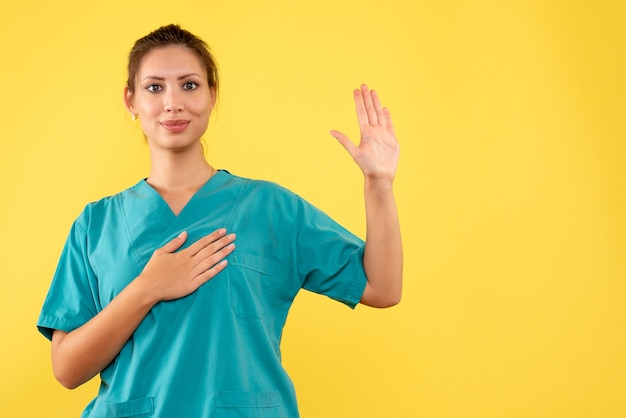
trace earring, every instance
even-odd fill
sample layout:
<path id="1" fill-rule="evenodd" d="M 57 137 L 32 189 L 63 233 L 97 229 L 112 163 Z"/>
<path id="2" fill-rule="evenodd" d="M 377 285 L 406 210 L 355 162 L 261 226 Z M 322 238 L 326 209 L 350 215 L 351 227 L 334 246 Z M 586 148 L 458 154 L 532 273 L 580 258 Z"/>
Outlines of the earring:
<path id="1" fill-rule="evenodd" d="M 131 117 L 133 121 L 136 121 L 138 118 L 138 114 L 134 113 L 131 113 Z"/>

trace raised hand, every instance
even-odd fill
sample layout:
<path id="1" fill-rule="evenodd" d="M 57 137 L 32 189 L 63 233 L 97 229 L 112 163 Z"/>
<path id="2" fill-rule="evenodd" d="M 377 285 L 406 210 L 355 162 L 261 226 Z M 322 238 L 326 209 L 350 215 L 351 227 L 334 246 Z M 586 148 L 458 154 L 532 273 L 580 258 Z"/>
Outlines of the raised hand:
<path id="1" fill-rule="evenodd" d="M 358 146 L 353 143 L 347 136 L 333 129 L 331 133 L 349 153 L 362 171 L 365 177 L 371 180 L 393 182 L 398 165 L 399 155 L 399 144 L 396 138 L 389 110 L 382 107 L 377 93 L 373 90 L 369 90 L 364 83 L 360 89 L 354 89 L 354 97 L 361 138 Z"/>
<path id="2" fill-rule="evenodd" d="M 185 242 L 188 234 L 184 232 L 176 238 L 155 251 L 139 277 L 144 279 L 143 283 L 147 291 L 155 301 L 171 300 L 183 297 L 193 292 L 204 283 L 212 278 L 225 268 L 227 263 L 225 257 L 233 251 L 235 247 L 234 241 L 235 234 L 226 234 L 226 229 L 219 229 L 197 241 L 184 250 L 177 251 Z"/>

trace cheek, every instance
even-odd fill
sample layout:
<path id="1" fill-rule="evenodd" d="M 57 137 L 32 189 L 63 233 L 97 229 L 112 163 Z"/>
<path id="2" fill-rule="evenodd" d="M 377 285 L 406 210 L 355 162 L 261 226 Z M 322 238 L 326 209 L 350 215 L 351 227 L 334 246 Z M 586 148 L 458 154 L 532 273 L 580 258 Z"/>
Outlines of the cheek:
<path id="1" fill-rule="evenodd" d="M 204 132 L 206 131 L 208 127 L 209 117 L 208 113 L 201 116 L 198 116 L 197 123 L 197 127 L 198 131 Z"/>
<path id="2" fill-rule="evenodd" d="M 144 117 L 151 116 L 149 115 L 154 114 L 155 110 L 159 104 L 153 95 L 148 94 L 145 90 L 141 90 L 136 93 L 133 104 L 136 110 L 144 115 Z"/>
<path id="3" fill-rule="evenodd" d="M 194 113 L 199 114 L 197 115 L 208 114 L 210 113 L 210 102 L 203 98 L 202 99 L 196 100 L 189 103 L 189 106 L 193 109 Z"/>
<path id="4" fill-rule="evenodd" d="M 207 101 L 203 103 L 197 103 L 192 107 L 188 107 L 188 110 L 195 115 L 199 123 L 199 128 L 206 130 L 208 126 L 210 114 L 210 109 Z"/>
<path id="5" fill-rule="evenodd" d="M 157 111 L 157 104 L 152 101 L 145 100 L 140 103 L 138 109 L 139 109 L 147 116 L 154 115 Z"/>

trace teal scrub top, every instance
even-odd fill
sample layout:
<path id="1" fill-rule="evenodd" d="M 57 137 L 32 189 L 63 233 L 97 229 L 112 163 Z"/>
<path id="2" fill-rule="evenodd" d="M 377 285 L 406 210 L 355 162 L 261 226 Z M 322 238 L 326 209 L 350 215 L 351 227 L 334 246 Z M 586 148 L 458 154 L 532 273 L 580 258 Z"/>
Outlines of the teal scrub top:
<path id="1" fill-rule="evenodd" d="M 362 261 L 365 243 L 319 210 L 295 194 L 273 183 L 242 178 L 220 170 L 196 193 L 177 217 L 164 200 L 145 180 L 120 193 L 88 205 L 73 224 L 37 324 L 42 334 L 50 339 L 55 329 L 69 332 L 83 325 L 98 313 L 141 272 L 155 250 L 186 230 L 189 235 L 186 246 L 221 227 L 237 234 L 237 249 L 228 256 L 229 266 L 193 293 L 181 299 L 158 303 L 148 314 L 111 364 L 102 371 L 99 393 L 83 412 L 82 417 L 141 417 L 178 418 L 221 417 L 290 418 L 299 416 L 293 384 L 281 364 L 280 341 L 289 308 L 300 288 L 326 295 L 354 308 L 361 298 L 366 282 Z"/>

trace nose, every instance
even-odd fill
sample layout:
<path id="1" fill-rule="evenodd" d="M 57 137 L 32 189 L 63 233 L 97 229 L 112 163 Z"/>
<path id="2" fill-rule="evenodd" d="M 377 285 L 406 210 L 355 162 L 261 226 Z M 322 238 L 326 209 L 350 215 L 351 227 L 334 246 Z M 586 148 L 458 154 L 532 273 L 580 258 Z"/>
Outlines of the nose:
<path id="1" fill-rule="evenodd" d="M 185 109 L 183 103 L 182 98 L 179 93 L 174 90 L 176 89 L 170 89 L 163 95 L 164 99 L 164 110 L 168 112 L 179 112 Z"/>

